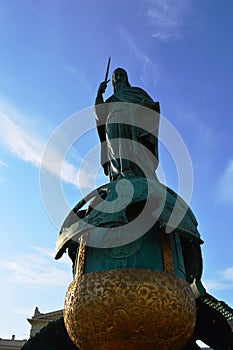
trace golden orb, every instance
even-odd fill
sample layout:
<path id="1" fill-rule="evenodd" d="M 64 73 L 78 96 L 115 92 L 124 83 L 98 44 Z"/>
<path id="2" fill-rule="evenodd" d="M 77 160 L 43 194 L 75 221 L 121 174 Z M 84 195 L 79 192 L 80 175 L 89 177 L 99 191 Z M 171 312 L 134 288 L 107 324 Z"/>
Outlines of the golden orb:
<path id="1" fill-rule="evenodd" d="M 83 275 L 71 283 L 66 294 L 64 313 L 65 326 L 71 339 L 80 350 L 181 350 L 189 340 L 194 330 L 196 313 L 195 301 L 189 284 L 185 281 L 171 273 L 140 269 L 118 269 L 91 273 Z"/>

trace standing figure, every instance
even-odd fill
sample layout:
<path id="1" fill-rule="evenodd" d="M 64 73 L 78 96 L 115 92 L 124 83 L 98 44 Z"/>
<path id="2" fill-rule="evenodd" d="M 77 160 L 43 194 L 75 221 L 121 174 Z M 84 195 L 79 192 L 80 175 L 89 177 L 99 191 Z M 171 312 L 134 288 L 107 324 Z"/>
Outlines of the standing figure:
<path id="1" fill-rule="evenodd" d="M 129 83 L 127 73 L 123 68 L 118 68 L 113 71 L 112 80 L 114 94 L 104 102 L 103 95 L 106 89 L 109 80 L 105 80 L 100 84 L 95 101 L 95 111 L 98 134 L 101 142 L 101 163 L 104 169 L 104 173 L 109 176 L 111 182 L 120 178 L 144 177 L 155 178 L 156 176 L 155 172 L 158 165 L 158 137 L 159 117 L 160 109 L 159 102 L 154 102 L 152 98 L 142 89 L 137 87 L 132 87 Z"/>

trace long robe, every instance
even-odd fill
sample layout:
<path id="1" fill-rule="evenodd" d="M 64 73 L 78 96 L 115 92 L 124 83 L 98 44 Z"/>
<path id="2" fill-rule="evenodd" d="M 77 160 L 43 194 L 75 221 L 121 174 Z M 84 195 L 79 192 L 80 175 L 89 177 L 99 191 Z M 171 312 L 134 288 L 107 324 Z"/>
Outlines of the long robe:
<path id="1" fill-rule="evenodd" d="M 101 143 L 101 163 L 104 169 L 106 175 L 109 175 L 111 181 L 115 180 L 120 177 L 131 177 L 138 176 L 155 177 L 155 171 L 158 165 L 158 138 L 159 116 L 160 109 L 158 102 L 154 102 L 148 94 L 140 88 L 128 86 L 116 92 L 102 104 L 95 106 L 95 112 L 98 131 Z M 153 106 L 153 109 L 145 107 L 147 105 Z"/>

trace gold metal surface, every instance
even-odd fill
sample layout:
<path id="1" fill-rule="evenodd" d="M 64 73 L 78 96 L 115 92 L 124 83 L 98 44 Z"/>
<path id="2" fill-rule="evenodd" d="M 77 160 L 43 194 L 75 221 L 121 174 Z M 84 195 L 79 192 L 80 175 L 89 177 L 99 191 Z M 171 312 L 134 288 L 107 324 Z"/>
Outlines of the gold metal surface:
<path id="1" fill-rule="evenodd" d="M 79 278 L 84 272 L 85 257 L 87 238 L 88 240 L 88 232 L 85 232 L 80 238 L 78 254 L 77 253 L 77 257 L 75 269 L 75 278 Z"/>
<path id="2" fill-rule="evenodd" d="M 172 250 L 169 237 L 168 234 L 165 233 L 164 229 L 160 229 L 162 245 L 163 252 L 164 266 L 164 271 L 172 274 L 173 272 L 174 274 L 174 267 L 173 263 Z"/>
<path id="3" fill-rule="evenodd" d="M 70 285 L 66 295 L 64 313 L 64 319 L 66 328 L 70 337 L 80 350 L 157 350 L 181 350 L 191 336 L 194 329 L 196 308 L 194 298 L 190 286 L 183 280 L 170 273 L 139 269 L 118 269 L 87 274 L 75 279 Z"/>

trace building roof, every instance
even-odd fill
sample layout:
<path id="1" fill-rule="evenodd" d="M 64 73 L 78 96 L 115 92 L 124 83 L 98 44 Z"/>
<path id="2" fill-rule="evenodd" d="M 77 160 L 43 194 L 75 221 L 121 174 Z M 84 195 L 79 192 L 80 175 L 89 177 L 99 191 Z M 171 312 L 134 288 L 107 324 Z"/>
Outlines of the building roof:
<path id="1" fill-rule="evenodd" d="M 40 312 L 38 307 L 35 308 L 34 316 L 31 318 L 27 319 L 30 324 L 32 324 L 35 322 L 47 322 L 51 320 L 51 321 L 56 320 L 62 317 L 63 315 L 63 310 L 59 310 L 46 313 L 42 313 Z"/>
<path id="2" fill-rule="evenodd" d="M 25 344 L 27 340 L 19 340 L 14 338 L 16 337 L 12 336 L 12 339 L 1 339 L 0 337 L 0 350 L 3 349 L 3 350 L 7 349 L 16 350 L 21 349 L 21 347 Z"/>

